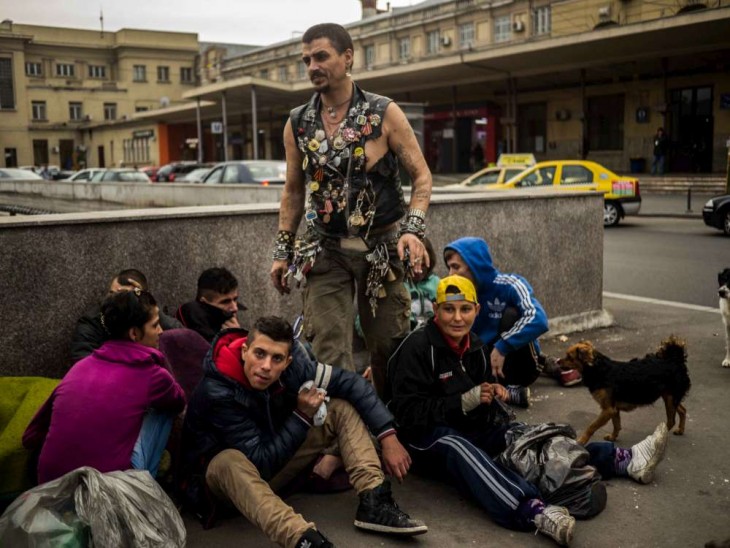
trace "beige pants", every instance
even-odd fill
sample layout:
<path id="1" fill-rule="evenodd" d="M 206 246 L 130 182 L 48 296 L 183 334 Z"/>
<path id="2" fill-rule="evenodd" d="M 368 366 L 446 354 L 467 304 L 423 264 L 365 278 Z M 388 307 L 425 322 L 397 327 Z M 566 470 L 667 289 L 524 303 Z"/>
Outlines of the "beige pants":
<path id="1" fill-rule="evenodd" d="M 230 500 L 246 518 L 258 527 L 273 541 L 285 547 L 292 547 L 307 529 L 314 527 L 314 523 L 308 522 L 274 493 L 285 486 L 316 458 L 319 453 L 335 441 L 339 443 L 342 458 L 350 480 L 357 493 L 377 487 L 385 480 L 379 459 L 366 428 L 356 410 L 347 401 L 334 399 L 328 403 L 328 413 L 324 426 L 311 428 L 304 443 L 284 467 L 269 483 L 262 479 L 257 469 L 240 451 L 233 449 L 224 450 L 211 460 L 206 473 L 206 481 L 212 492 L 222 498 Z"/>
<path id="2" fill-rule="evenodd" d="M 354 370 L 352 349 L 355 312 L 359 313 L 362 328 L 371 357 L 374 384 L 379 395 L 383 397 L 386 378 L 387 361 L 400 340 L 408 334 L 410 327 L 410 296 L 403 283 L 403 268 L 394 246 L 390 250 L 390 265 L 396 277 L 390 281 L 384 280 L 385 297 L 379 299 L 375 317 L 372 313 L 368 298 L 365 294 L 369 265 L 365 258 L 367 252 L 345 250 L 327 245 L 318 255 L 312 269 L 307 276 L 307 284 L 304 294 L 305 337 L 312 343 L 314 354 L 319 361 L 349 370 Z M 357 311 L 354 310 L 353 300 L 357 295 Z"/>

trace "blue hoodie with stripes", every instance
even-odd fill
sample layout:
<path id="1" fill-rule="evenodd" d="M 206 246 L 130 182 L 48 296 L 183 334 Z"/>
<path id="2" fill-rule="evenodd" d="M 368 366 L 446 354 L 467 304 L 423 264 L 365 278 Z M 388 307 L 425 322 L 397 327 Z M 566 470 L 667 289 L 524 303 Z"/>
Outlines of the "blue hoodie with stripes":
<path id="1" fill-rule="evenodd" d="M 464 237 L 451 242 L 445 247 L 445 251 L 452 250 L 458 253 L 471 272 L 474 280 L 481 309 L 472 329 L 485 343 L 495 346 L 504 356 L 534 341 L 538 354 L 540 350 L 536 339 L 548 330 L 547 316 L 542 306 L 535 297 L 531 286 L 521 275 L 501 273 L 494 267 L 488 245 L 482 238 Z M 512 328 L 500 334 L 500 323 L 504 310 L 509 307 L 515 307 L 519 312 L 519 318 Z"/>

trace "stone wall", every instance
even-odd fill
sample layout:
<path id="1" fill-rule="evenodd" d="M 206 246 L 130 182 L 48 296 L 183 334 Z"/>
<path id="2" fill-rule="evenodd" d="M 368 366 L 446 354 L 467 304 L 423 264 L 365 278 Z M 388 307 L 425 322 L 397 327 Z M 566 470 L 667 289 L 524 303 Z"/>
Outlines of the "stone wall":
<path id="1" fill-rule="evenodd" d="M 147 274 L 152 292 L 160 303 L 172 311 L 181 303 L 194 298 L 197 277 L 203 269 L 216 265 L 228 267 L 240 280 L 242 301 L 250 308 L 242 316 L 244 326 L 261 314 L 277 313 L 293 319 L 301 310 L 301 292 L 297 290 L 283 299 L 273 290 L 269 278 L 271 244 L 277 226 L 278 204 L 195 207 L 148 210 L 0 218 L 0 324 L 3 328 L 0 334 L 0 375 L 39 375 L 61 377 L 70 366 L 68 345 L 77 317 L 102 297 L 112 276 L 122 269 L 136 267 Z M 534 190 L 512 193 L 497 193 L 434 197 L 428 217 L 428 232 L 437 251 L 454 238 L 467 235 L 484 237 L 490 244 L 496 265 L 503 271 L 521 273 L 530 281 L 552 320 L 551 328 L 563 331 L 609 321 L 602 309 L 602 280 L 603 256 L 602 195 L 594 193 L 576 193 Z M 442 259 L 435 270 L 440 275 L 446 274 Z"/>

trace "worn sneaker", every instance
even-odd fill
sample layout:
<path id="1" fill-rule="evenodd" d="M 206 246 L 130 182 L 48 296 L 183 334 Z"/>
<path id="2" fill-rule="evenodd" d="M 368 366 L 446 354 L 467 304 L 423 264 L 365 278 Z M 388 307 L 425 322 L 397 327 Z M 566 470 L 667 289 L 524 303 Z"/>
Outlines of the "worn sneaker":
<path id="1" fill-rule="evenodd" d="M 426 533 L 429 529 L 422 521 L 411 519 L 408 514 L 399 509 L 392 496 L 390 482 L 384 481 L 380 486 L 360 493 L 360 502 L 358 507 L 354 524 L 358 528 L 371 531 L 403 535 L 416 535 Z"/>
<path id="2" fill-rule="evenodd" d="M 539 532 L 552 538 L 559 544 L 563 546 L 568 546 L 572 540 L 575 523 L 575 519 L 571 516 L 566 508 L 552 505 L 544 508 L 543 512 L 535 515 L 534 522 Z"/>
<path id="3" fill-rule="evenodd" d="M 628 475 L 637 482 L 644 484 L 648 484 L 653 480 L 656 467 L 663 458 L 668 439 L 668 431 L 665 423 L 661 422 L 657 427 L 653 433 L 642 441 L 631 447 L 632 458 L 628 465 L 627 470 Z"/>
<path id="4" fill-rule="evenodd" d="M 295 545 L 295 548 L 334 548 L 334 545 L 321 533 L 314 528 L 310 528 L 302 535 Z"/>
<path id="5" fill-rule="evenodd" d="M 507 403 L 516 406 L 524 408 L 529 408 L 529 403 L 530 391 L 529 387 L 524 387 L 516 385 L 510 385 L 506 387 L 509 397 Z"/>
<path id="6" fill-rule="evenodd" d="M 573 386 L 578 384 L 582 382 L 582 377 L 580 372 L 574 369 L 568 370 L 561 370 L 559 374 L 559 381 L 562 386 L 567 387 Z"/>

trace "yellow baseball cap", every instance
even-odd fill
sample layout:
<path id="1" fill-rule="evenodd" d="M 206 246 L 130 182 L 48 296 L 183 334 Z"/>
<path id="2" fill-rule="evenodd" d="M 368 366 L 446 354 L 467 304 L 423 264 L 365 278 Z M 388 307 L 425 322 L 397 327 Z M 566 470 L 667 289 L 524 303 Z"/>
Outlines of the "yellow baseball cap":
<path id="1" fill-rule="evenodd" d="M 438 285 L 436 295 L 436 304 L 452 301 L 459 301 L 463 300 L 471 303 L 478 304 L 475 287 L 471 281 L 463 276 L 453 275 L 441 279 Z"/>

